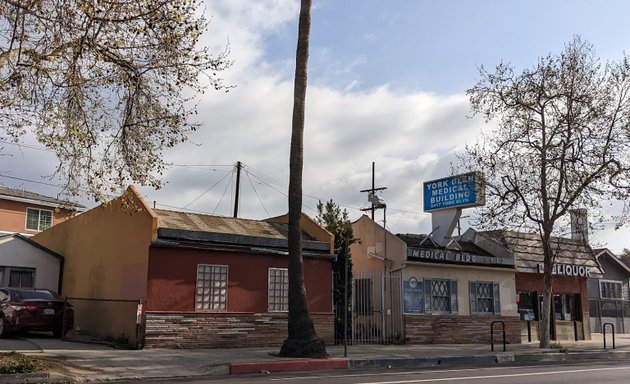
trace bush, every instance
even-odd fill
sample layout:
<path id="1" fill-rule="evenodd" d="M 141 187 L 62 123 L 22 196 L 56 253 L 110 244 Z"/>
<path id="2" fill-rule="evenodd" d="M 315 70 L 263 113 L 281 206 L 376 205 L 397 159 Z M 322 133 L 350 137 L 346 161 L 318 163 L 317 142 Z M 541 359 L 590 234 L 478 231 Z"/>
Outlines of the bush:
<path id="1" fill-rule="evenodd" d="M 40 371 L 44 368 L 41 363 L 34 359 L 16 352 L 5 353 L 0 354 L 0 374 L 32 373 Z"/>

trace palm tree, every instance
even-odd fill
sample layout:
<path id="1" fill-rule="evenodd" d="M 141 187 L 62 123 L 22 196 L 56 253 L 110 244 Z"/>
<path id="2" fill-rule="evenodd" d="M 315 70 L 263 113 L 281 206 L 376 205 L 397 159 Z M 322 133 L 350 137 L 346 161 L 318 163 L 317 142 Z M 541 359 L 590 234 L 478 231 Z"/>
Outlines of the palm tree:
<path id="1" fill-rule="evenodd" d="M 288 300 L 289 309 L 288 326 L 288 338 L 284 341 L 279 355 L 287 357 L 310 357 L 325 358 L 327 355 L 324 341 L 317 336 L 307 305 L 303 269 L 301 217 L 302 198 L 303 144 L 305 100 L 307 84 L 307 73 L 310 25 L 311 0 L 301 0 L 301 6 L 299 19 L 294 88 L 294 101 L 292 123 L 292 133 L 290 153 L 290 168 L 288 201 L 289 211 L 288 247 L 289 255 L 289 277 Z"/>

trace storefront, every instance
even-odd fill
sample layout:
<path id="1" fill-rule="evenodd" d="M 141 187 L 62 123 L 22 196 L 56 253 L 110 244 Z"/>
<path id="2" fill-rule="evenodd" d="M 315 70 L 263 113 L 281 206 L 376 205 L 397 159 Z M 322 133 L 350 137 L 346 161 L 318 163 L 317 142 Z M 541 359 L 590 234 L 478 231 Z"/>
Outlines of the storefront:
<path id="1" fill-rule="evenodd" d="M 554 248 L 556 252 L 556 264 L 553 270 L 553 299 L 552 303 L 550 336 L 551 340 L 590 340 L 590 325 L 587 289 L 587 277 L 601 272 L 589 245 L 578 240 L 566 238 L 554 238 Z M 484 232 L 502 242 L 514 256 L 516 269 L 516 299 L 521 325 L 521 337 L 523 341 L 535 341 L 539 339 L 544 286 L 543 275 L 543 263 L 544 259 L 540 238 L 534 234 L 505 231 Z"/>

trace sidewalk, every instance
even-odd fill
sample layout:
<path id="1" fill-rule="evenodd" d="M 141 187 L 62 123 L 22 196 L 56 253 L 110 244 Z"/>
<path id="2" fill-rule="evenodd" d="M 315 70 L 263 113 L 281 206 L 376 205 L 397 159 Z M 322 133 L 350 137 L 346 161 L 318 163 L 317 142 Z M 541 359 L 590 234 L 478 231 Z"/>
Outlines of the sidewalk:
<path id="1" fill-rule="evenodd" d="M 479 365 L 488 365 L 514 362 L 559 361 L 592 358 L 609 358 L 630 355 L 630 334 L 616 335 L 616 349 L 612 350 L 612 338 L 608 334 L 608 349 L 604 351 L 602 334 L 593 334 L 593 340 L 576 342 L 561 342 L 563 352 L 558 349 L 542 350 L 534 343 L 508 345 L 505 353 L 502 344 L 495 344 L 495 352 L 490 351 L 490 345 L 366 345 L 348 346 L 346 358 L 343 346 L 328 346 L 329 359 L 287 359 L 274 356 L 280 348 L 252 348 L 177 350 L 156 349 L 138 350 L 120 350 L 107 346 L 64 341 L 50 338 L 32 338 L 21 340 L 0 340 L 0 349 L 16 351 L 48 359 L 55 367 L 49 376 L 51 381 L 96 382 L 135 379 L 157 379 L 194 377 L 235 374 L 343 369 L 377 367 L 386 368 Z M 0 383 L 4 382 L 5 376 L 0 374 Z"/>

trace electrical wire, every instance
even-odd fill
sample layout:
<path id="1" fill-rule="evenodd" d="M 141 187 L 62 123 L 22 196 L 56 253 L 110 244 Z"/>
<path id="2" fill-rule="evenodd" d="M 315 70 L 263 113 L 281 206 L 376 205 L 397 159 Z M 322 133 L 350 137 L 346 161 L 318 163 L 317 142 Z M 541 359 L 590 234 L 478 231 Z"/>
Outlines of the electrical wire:
<path id="1" fill-rule="evenodd" d="M 233 179 L 234 173 L 231 173 L 232 176 L 226 186 L 221 197 L 217 203 L 217 204 L 213 212 L 213 214 L 215 214 L 226 193 L 228 189 L 231 185 L 232 184 L 231 182 Z"/>
<path id="2" fill-rule="evenodd" d="M 226 173 L 225 175 L 209 188 L 197 197 L 183 207 L 183 209 L 185 209 L 192 204 L 198 200 L 210 191 L 224 179 L 229 175 L 234 173 Z"/>
<path id="3" fill-rule="evenodd" d="M 260 203 L 267 215 L 267 216 L 271 216 L 269 213 L 256 189 L 253 184 L 253 183 L 249 174 L 250 173 L 246 171 L 245 173 L 249 181 L 252 188 Z"/>

